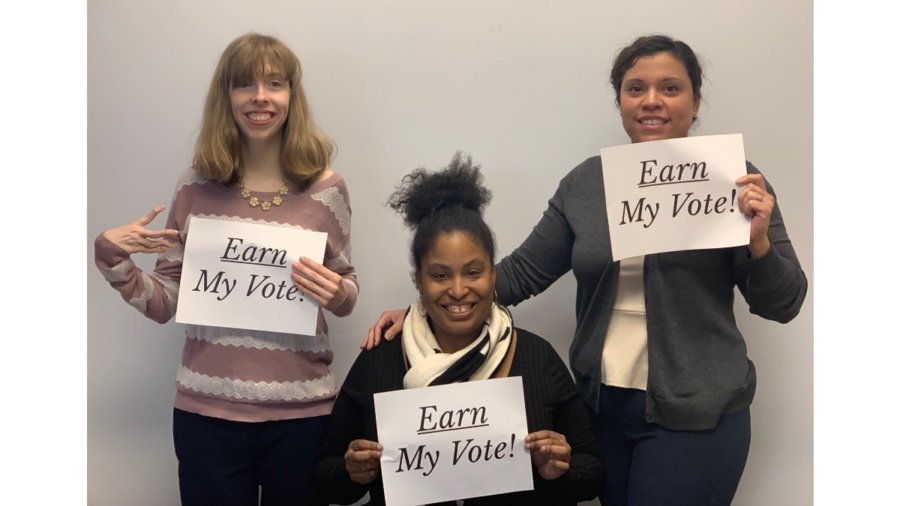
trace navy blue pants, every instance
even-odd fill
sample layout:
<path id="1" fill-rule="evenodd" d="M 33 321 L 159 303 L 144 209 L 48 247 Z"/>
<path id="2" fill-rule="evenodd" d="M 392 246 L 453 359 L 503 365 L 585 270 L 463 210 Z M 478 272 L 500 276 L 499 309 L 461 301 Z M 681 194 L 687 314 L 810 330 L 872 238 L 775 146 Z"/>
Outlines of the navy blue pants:
<path id="1" fill-rule="evenodd" d="M 208 417 L 176 409 L 173 418 L 173 433 L 178 465 L 179 486 L 182 504 L 188 506 L 264 506 L 314 504 L 313 468 L 315 464 L 316 450 L 328 416 L 257 423 L 237 422 Z"/>
<path id="2" fill-rule="evenodd" d="M 645 420 L 645 391 L 612 387 L 604 385 L 601 389 L 601 400 L 598 430 L 607 472 L 606 488 L 601 495 L 603 506 L 725 506 L 731 503 L 743 472 L 749 451 L 751 429 L 749 409 L 722 416 L 716 428 L 704 431 L 672 431 Z"/>

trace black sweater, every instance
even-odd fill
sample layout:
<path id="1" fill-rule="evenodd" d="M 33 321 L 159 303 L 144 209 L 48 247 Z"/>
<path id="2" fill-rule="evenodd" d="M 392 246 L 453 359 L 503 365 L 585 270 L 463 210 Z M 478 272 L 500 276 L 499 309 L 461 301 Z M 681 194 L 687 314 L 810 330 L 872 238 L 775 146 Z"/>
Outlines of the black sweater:
<path id="1" fill-rule="evenodd" d="M 602 485 L 604 469 L 601 463 L 599 446 L 595 439 L 588 414 L 569 373 L 561 359 L 549 343 L 542 338 L 522 329 L 517 329 L 517 342 L 509 376 L 522 376 L 528 431 L 550 429 L 563 434 L 572 449 L 570 469 L 557 480 L 544 480 L 533 468 L 534 490 L 464 500 L 466 505 L 536 504 L 572 505 L 595 498 Z M 335 403 L 333 412 L 319 449 L 316 477 L 320 498 L 327 503 L 348 504 L 358 500 L 368 491 L 373 505 L 385 505 L 381 476 L 366 486 L 353 482 L 345 470 L 343 457 L 351 440 L 360 438 L 378 441 L 374 404 L 374 393 L 401 390 L 406 369 L 400 339 L 383 343 L 370 351 L 361 352 L 348 374 Z"/>

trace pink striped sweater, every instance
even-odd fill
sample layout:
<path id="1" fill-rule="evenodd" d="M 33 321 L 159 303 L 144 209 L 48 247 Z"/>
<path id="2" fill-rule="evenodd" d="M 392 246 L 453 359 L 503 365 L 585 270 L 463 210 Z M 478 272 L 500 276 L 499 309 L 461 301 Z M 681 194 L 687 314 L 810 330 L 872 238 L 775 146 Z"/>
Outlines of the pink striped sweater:
<path id="1" fill-rule="evenodd" d="M 338 389 L 329 367 L 334 357 L 329 345 L 327 325 L 320 307 L 316 336 L 308 336 L 186 324 L 186 338 L 176 382 L 175 407 L 203 415 L 230 420 L 255 422 L 300 418 L 329 414 Z M 165 323 L 175 315 L 184 249 L 190 216 L 194 216 L 320 231 L 328 233 L 324 265 L 342 276 L 347 295 L 333 313 L 343 317 L 352 311 L 358 295 L 356 275 L 350 260 L 350 207 L 348 189 L 338 172 L 316 182 L 302 193 L 292 192 L 284 198 L 283 204 L 268 211 L 250 207 L 238 188 L 205 180 L 189 169 L 183 173 L 176 187 L 165 227 L 181 231 L 179 243 L 159 256 L 153 273 L 144 272 L 134 264 L 126 252 L 101 235 L 95 241 L 95 262 L 106 279 L 128 303 L 156 322 Z M 275 193 L 253 192 L 262 200 L 272 199 Z"/>

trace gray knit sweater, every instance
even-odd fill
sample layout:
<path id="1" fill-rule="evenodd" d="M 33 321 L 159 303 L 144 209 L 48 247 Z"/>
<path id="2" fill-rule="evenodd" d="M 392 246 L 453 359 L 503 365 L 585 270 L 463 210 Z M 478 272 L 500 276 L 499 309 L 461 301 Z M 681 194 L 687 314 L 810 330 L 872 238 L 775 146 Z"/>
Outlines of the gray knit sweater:
<path id="1" fill-rule="evenodd" d="M 644 278 L 648 342 L 647 420 L 674 430 L 706 430 L 714 427 L 721 415 L 748 408 L 755 392 L 756 378 L 753 363 L 747 358 L 745 341 L 736 325 L 733 309 L 735 285 L 741 291 L 752 313 L 785 324 L 798 314 L 806 295 L 807 281 L 789 239 L 779 208 L 775 206 L 768 233 L 773 248 L 762 258 L 752 260 L 745 246 L 652 254 L 645 257 Z M 577 384 L 586 401 L 597 411 L 599 404 L 601 354 L 613 306 L 619 263 L 612 261 L 600 156 L 585 160 L 562 179 L 542 218 L 524 242 L 498 265 L 496 287 L 500 303 L 514 305 L 543 291 L 571 268 L 577 281 L 576 328 L 569 352 L 570 365 Z M 747 173 L 760 172 L 748 162 Z M 767 182 L 767 191 L 775 193 Z"/>

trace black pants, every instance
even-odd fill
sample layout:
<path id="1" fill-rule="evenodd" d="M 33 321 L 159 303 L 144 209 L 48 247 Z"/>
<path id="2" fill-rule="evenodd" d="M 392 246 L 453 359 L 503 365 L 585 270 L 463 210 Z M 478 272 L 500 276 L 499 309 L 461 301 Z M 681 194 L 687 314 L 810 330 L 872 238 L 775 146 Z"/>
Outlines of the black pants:
<path id="1" fill-rule="evenodd" d="M 645 420 L 645 391 L 604 386 L 601 390 L 601 412 L 599 422 L 600 440 L 607 472 L 606 489 L 601 497 L 603 506 L 725 506 L 731 503 L 742 475 L 749 451 L 750 439 L 750 416 L 749 408 L 733 414 L 723 415 L 715 428 L 704 431 L 673 431 Z"/>
<path id="2" fill-rule="evenodd" d="M 271 506 L 288 505 L 295 506 L 314 503 L 313 471 L 317 447 L 328 416 L 257 423 L 237 422 L 208 417 L 175 409 L 173 427 L 175 449 L 178 460 L 179 487 L 183 506 Z"/>

